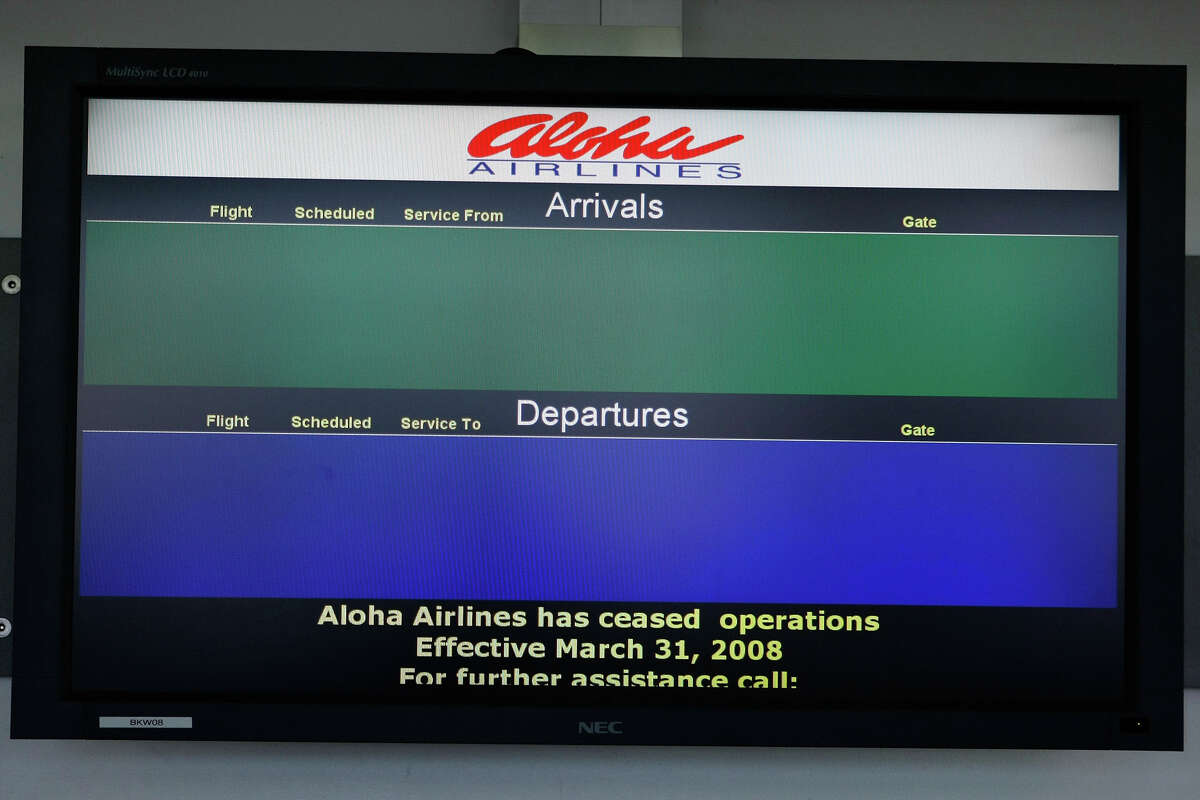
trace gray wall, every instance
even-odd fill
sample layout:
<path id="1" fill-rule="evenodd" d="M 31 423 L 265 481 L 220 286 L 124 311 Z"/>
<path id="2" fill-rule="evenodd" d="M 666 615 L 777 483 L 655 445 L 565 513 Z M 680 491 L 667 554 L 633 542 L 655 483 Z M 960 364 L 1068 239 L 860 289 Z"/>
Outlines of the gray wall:
<path id="1" fill-rule="evenodd" d="M 993 752 L 623 749 L 86 742 L 14 742 L 7 739 L 10 681 L 0 679 L 0 799 L 33 797 L 155 798 L 239 797 L 532 797 L 638 797 L 939 798 L 943 797 L 1192 798 L 1200 785 L 1200 691 L 1187 692 L 1187 754 Z M 689 56 L 954 59 L 1171 63 L 1200 64 L 1200 4 L 1192 0 L 908 0 L 816 0 L 804 3 L 762 0 L 684 0 L 684 50 Z M 0 0 L 0 238 L 19 236 L 21 49 L 24 44 L 489 52 L 516 43 L 517 0 L 358 0 L 350 4 L 295 0 L 285 4 L 241 2 Z M 1187 252 L 1200 254 L 1200 168 L 1188 175 Z M 1188 163 L 1200 164 L 1200 79 L 1193 78 L 1190 94 Z M 1200 390 L 1200 325 L 1191 323 L 1188 335 L 1188 397 Z M 1200 320 L 1200 260 L 1189 264 L 1189 320 Z M 1188 417 L 1188 474 L 1200 475 L 1200 451 L 1194 446 L 1197 417 Z M 1189 481 L 1189 528 L 1200 494 Z M 12 511 L 8 493 L 0 490 L 0 520 Z M 0 343 L 0 360 L 13 358 L 11 335 Z M 1191 585 L 1191 608 L 1200 608 L 1199 586 Z M 1200 552 L 1195 547 L 1188 554 L 1195 575 Z"/>

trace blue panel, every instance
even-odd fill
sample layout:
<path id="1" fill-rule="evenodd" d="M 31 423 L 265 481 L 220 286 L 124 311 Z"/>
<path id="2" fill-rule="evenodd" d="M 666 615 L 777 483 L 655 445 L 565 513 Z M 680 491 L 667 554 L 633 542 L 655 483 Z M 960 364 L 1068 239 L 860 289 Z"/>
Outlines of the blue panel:
<path id="1" fill-rule="evenodd" d="M 1117 447 L 879 442 L 825 442 L 148 433 L 87 433 L 83 441 L 80 588 L 84 595 L 453 599 L 1108 607 L 1117 603 Z"/>

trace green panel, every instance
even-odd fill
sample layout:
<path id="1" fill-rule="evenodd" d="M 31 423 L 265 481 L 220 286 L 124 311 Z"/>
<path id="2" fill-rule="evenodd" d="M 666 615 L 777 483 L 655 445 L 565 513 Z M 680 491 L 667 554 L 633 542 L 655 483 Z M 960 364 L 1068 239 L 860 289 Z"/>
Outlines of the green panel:
<path id="1" fill-rule="evenodd" d="M 1118 240 L 1110 237 L 1062 237 L 479 229 L 92 222 L 87 227 L 85 377 L 94 384 L 333 387 L 961 396 L 1116 397 L 1118 357 Z"/>

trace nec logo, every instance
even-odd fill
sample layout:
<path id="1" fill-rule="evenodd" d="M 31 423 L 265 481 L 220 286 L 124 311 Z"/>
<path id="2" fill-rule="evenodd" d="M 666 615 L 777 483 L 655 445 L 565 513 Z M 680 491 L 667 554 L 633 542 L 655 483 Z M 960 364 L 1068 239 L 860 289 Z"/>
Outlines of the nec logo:
<path id="1" fill-rule="evenodd" d="M 598 721 L 586 722 L 582 721 L 578 723 L 577 733 L 582 734 L 596 735 L 599 734 L 623 734 L 622 725 L 623 721 Z"/>
<path id="2" fill-rule="evenodd" d="M 533 155 L 544 158 L 559 157 L 566 160 L 576 160 L 586 157 L 595 161 L 620 150 L 620 157 L 627 160 L 644 156 L 652 160 L 670 159 L 676 161 L 692 159 L 728 146 L 742 140 L 745 136 L 738 134 L 692 147 L 695 140 L 690 127 L 679 127 L 651 140 L 649 130 L 640 130 L 651 123 L 651 116 L 642 115 L 612 130 L 596 125 L 588 125 L 589 117 L 584 111 L 573 111 L 556 120 L 549 114 L 526 114 L 499 121 L 483 129 L 469 141 L 468 154 L 475 158 L 490 158 L 507 150 L 511 157 L 518 159 Z"/>

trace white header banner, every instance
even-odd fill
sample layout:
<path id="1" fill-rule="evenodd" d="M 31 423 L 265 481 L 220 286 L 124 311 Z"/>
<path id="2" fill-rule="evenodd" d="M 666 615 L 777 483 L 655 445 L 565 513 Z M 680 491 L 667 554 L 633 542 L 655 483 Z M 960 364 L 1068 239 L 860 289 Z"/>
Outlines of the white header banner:
<path id="1" fill-rule="evenodd" d="M 1119 121 L 1116 116 L 1082 115 L 673 109 L 361 104 L 97 99 L 89 101 L 88 174 L 104 175 L 488 182 L 1082 190 L 1115 191 L 1119 186 Z"/>

